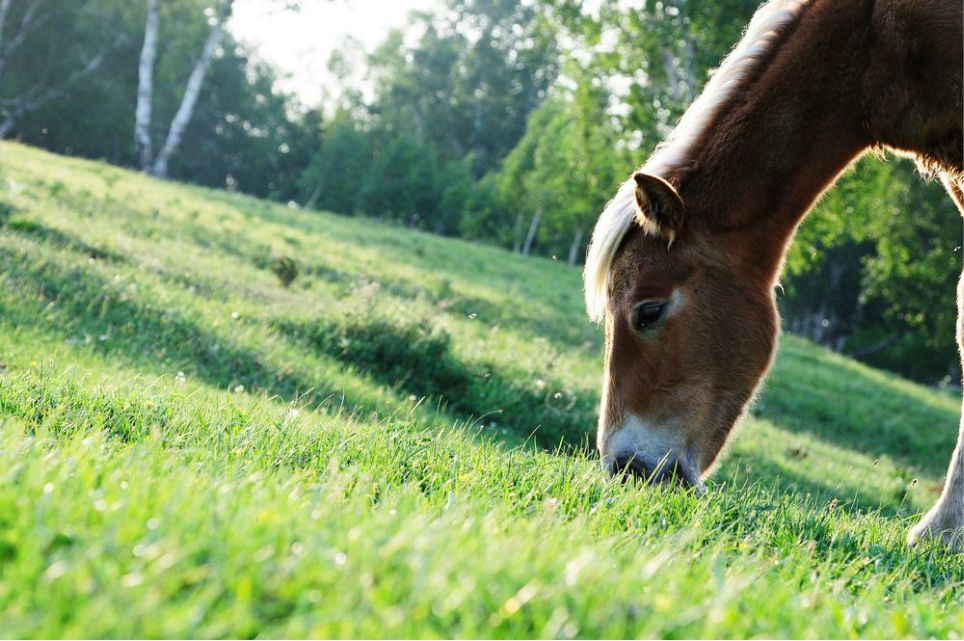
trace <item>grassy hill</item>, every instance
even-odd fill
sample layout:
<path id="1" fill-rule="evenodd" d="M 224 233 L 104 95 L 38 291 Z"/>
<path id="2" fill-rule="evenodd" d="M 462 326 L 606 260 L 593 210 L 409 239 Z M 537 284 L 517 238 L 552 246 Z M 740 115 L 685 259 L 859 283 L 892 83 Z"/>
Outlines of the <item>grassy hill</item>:
<path id="1" fill-rule="evenodd" d="M 728 636 L 889 637 L 958 637 L 964 634 L 964 559 L 932 546 L 906 551 L 903 533 L 937 495 L 956 432 L 959 400 L 857 364 L 787 336 L 764 394 L 734 439 L 704 498 L 604 479 L 590 447 L 601 369 L 601 337 L 582 312 L 579 272 L 568 266 L 356 219 L 317 214 L 230 194 L 156 181 L 102 164 L 58 157 L 13 144 L 0 144 L 0 630 L 3 636 L 367 636 L 724 637 Z M 283 255 L 296 259 L 301 273 L 287 289 L 272 270 Z"/>

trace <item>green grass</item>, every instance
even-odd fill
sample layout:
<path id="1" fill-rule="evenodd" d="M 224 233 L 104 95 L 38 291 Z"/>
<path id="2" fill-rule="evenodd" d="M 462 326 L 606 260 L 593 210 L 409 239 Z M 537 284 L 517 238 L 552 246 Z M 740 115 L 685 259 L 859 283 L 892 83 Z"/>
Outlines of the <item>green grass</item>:
<path id="1" fill-rule="evenodd" d="M 309 213 L 236 195 L 159 182 L 111 167 L 3 143 L 0 156 L 0 635 L 34 637 L 248 637 L 261 636 L 470 637 L 960 637 L 964 632 L 964 559 L 931 545 L 907 551 L 903 533 L 936 496 L 955 436 L 959 401 L 845 359 L 786 336 L 774 371 L 749 420 L 739 429 L 706 497 L 607 481 L 590 449 L 601 370 L 601 336 L 582 314 L 579 272 L 567 266 L 361 220 Z M 284 288 L 271 267 L 283 255 L 296 259 L 300 275 Z"/>

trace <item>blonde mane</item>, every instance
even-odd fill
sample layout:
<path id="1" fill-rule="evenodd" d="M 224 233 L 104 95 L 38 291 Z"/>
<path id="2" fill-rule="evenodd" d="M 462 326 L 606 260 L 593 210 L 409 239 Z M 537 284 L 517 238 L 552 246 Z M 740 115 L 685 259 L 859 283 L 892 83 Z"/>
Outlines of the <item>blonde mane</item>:
<path id="1" fill-rule="evenodd" d="M 755 12 L 744 36 L 712 77 L 699 97 L 687 110 L 672 133 L 639 170 L 649 174 L 663 177 L 690 159 L 693 147 L 704 135 L 725 105 L 750 80 L 783 31 L 795 22 L 809 0 L 771 0 Z M 584 269 L 585 302 L 590 319 L 600 323 L 605 316 L 610 280 L 611 268 L 617 249 L 626 233 L 630 230 L 635 216 L 634 181 L 630 178 L 620 188 L 601 214 L 594 229 Z"/>

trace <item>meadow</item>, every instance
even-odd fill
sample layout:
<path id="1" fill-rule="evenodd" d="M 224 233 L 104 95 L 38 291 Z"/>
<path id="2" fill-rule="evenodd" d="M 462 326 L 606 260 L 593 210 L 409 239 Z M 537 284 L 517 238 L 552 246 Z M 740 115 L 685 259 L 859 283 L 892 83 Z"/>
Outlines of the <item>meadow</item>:
<path id="1" fill-rule="evenodd" d="M 591 447 L 602 364 L 601 330 L 584 317 L 578 268 L 361 219 L 322 214 L 233 194 L 160 181 L 109 166 L 4 143 L 0 147 L 0 636 L 7 637 L 832 637 L 961 637 L 964 633 L 964 557 L 930 544 L 907 550 L 904 533 L 937 496 L 956 433 L 960 402 L 955 393 L 921 387 L 786 335 L 767 385 L 709 481 L 707 496 L 608 480 Z"/>

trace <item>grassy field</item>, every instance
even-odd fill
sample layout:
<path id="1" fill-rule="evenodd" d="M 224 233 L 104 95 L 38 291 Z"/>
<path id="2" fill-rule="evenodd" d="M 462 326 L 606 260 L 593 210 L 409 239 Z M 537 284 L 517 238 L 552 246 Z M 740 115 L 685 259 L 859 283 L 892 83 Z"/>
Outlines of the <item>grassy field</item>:
<path id="1" fill-rule="evenodd" d="M 607 481 L 590 449 L 601 370 L 601 337 L 582 312 L 579 271 L 564 265 L 354 219 L 311 213 L 226 193 L 164 183 L 98 163 L 61 158 L 12 144 L 0 144 L 0 636 L 27 636 L 702 637 L 706 636 L 959 637 L 964 633 L 964 558 L 931 546 L 905 550 L 904 532 L 937 495 L 956 432 L 959 400 L 846 360 L 795 338 L 783 337 L 778 363 L 749 420 L 739 430 L 705 497 Z M 272 268 L 282 255 L 296 259 L 301 273 L 285 289 Z"/>

